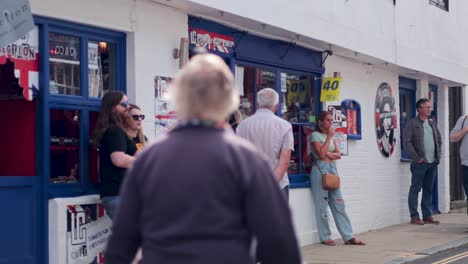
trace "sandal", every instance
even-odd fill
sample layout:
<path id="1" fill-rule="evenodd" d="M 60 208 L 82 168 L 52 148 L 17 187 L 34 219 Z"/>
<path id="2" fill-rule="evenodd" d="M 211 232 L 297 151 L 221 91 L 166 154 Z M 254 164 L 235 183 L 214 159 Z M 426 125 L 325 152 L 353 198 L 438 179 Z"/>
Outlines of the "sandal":
<path id="1" fill-rule="evenodd" d="M 334 240 L 325 240 L 327 241 L 322 241 L 321 243 L 328 246 L 336 246 L 336 244 Z"/>
<path id="2" fill-rule="evenodd" d="M 353 238 L 345 242 L 346 245 L 367 245 L 362 241 L 361 241 L 356 238 Z"/>

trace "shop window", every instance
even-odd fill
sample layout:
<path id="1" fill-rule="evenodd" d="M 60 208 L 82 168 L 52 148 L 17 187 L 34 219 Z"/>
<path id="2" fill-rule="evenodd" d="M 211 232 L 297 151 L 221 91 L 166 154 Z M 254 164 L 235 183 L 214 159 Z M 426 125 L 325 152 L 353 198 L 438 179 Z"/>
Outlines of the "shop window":
<path id="1" fill-rule="evenodd" d="M 256 93 L 260 90 L 264 88 L 269 88 L 276 89 L 276 72 L 272 70 L 265 69 L 248 66 L 236 66 L 236 84 L 239 90 L 240 98 L 240 102 L 239 109 L 242 115 L 243 120 L 244 119 L 254 114 L 257 108 L 256 101 Z"/>
<path id="2" fill-rule="evenodd" d="M 79 162 L 80 152 L 80 118 L 81 112 L 77 110 L 58 110 L 54 109 L 50 111 L 50 183 L 77 183 L 80 177 L 80 166 Z"/>
<path id="3" fill-rule="evenodd" d="M 104 92 L 113 89 L 116 85 L 116 53 L 115 44 L 103 41 L 88 41 L 88 91 L 90 97 L 102 97 Z"/>
<path id="4" fill-rule="evenodd" d="M 49 51 L 50 71 L 49 88 L 51 94 L 76 95 L 80 95 L 80 39 L 76 37 L 55 33 L 49 33 Z"/>
<path id="5" fill-rule="evenodd" d="M 310 136 L 313 131 L 313 127 L 316 120 L 315 101 L 315 89 L 313 76 L 296 74 L 281 73 L 281 117 L 291 123 L 293 128 L 294 142 L 294 150 L 292 154 L 288 171 L 289 175 L 298 174 L 309 174 L 312 163 L 311 154 Z"/>
<path id="6" fill-rule="evenodd" d="M 244 119 L 254 114 L 256 108 L 255 103 L 256 90 L 255 85 L 256 68 L 247 66 L 245 67 L 236 66 L 236 75 L 237 87 L 239 88 L 240 100 L 239 110 L 242 114 L 242 118 Z"/>

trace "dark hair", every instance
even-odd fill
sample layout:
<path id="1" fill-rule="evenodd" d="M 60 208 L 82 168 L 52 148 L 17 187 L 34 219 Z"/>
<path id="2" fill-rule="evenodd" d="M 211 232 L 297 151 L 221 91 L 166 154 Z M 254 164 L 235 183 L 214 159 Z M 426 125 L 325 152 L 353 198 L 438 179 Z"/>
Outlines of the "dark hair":
<path id="1" fill-rule="evenodd" d="M 416 108 L 418 109 L 420 108 L 422 104 L 429 102 L 430 102 L 430 100 L 426 98 L 423 98 L 419 99 L 416 103 Z"/>
<path id="2" fill-rule="evenodd" d="M 320 127 L 319 125 L 319 121 L 322 121 L 323 122 L 328 115 L 332 115 L 333 114 L 329 111 L 321 111 L 318 116 L 316 126 L 316 131 L 323 132 Z"/>
<path id="3" fill-rule="evenodd" d="M 117 91 L 110 91 L 105 93 L 102 99 L 101 108 L 96 124 L 93 134 L 92 141 L 95 146 L 99 146 L 102 137 L 109 127 L 114 126 L 118 126 L 123 128 L 126 121 L 125 117 L 122 115 L 114 112 L 113 109 L 115 106 L 119 105 L 122 99 L 125 95 L 124 93 Z"/>
<path id="4" fill-rule="evenodd" d="M 146 142 L 146 139 L 143 133 L 143 131 L 140 127 L 137 132 L 137 137 L 141 145 L 142 144 L 144 146 Z M 129 107 L 129 112 L 133 110 L 134 109 L 140 110 L 141 111 L 140 107 L 134 104 L 129 104 L 130 108 Z M 129 120 L 131 121 L 132 116 L 128 116 Z"/>

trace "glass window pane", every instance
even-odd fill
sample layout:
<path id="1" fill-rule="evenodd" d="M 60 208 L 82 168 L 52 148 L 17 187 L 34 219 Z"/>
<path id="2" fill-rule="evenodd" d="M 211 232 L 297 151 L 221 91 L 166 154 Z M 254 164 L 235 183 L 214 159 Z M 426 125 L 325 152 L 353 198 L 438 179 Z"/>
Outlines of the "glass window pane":
<path id="1" fill-rule="evenodd" d="M 50 183 L 77 183 L 80 177 L 79 165 L 80 143 L 80 111 L 76 110 L 51 110 L 50 115 Z"/>
<path id="2" fill-rule="evenodd" d="M 299 138 L 300 126 L 298 125 L 292 125 L 293 130 L 294 146 L 294 151 L 291 152 L 291 156 L 287 172 L 289 173 L 287 174 L 298 174 L 299 172 L 300 161 L 299 158 Z"/>
<path id="3" fill-rule="evenodd" d="M 50 65 L 50 93 L 53 94 L 76 95 L 80 95 L 80 38 L 54 33 L 49 33 Z"/>
<path id="4" fill-rule="evenodd" d="M 96 147 L 90 141 L 89 144 L 89 149 L 88 166 L 89 172 L 88 176 L 89 182 L 94 183 L 98 183 L 99 181 L 98 166 L 98 151 Z M 92 135 L 95 127 L 99 112 L 89 112 L 89 130 L 88 134 L 90 139 L 92 138 Z"/>
<path id="5" fill-rule="evenodd" d="M 241 91 L 239 111 L 240 111 L 242 115 L 242 120 L 250 116 L 254 113 L 255 109 L 255 103 L 254 99 L 255 95 L 255 76 L 256 68 L 247 66 L 243 68 L 243 72 L 238 70 L 237 74 L 243 74 L 243 88 Z"/>
<path id="6" fill-rule="evenodd" d="M 259 69 L 258 72 L 258 90 L 260 90 L 264 88 L 269 88 L 276 89 L 276 72 L 274 71 L 263 69 Z"/>
<path id="7" fill-rule="evenodd" d="M 116 52 L 115 45 L 111 43 L 100 41 L 89 41 L 88 44 L 88 66 L 89 96 L 94 97 L 102 97 L 103 93 L 108 90 L 114 90 L 116 87 Z"/>
<path id="8" fill-rule="evenodd" d="M 298 122 L 303 123 L 315 122 L 316 115 L 315 110 L 315 93 L 314 80 L 312 76 L 281 73 L 281 78 L 282 82 L 281 89 L 282 103 L 281 112 L 284 119 L 294 123 Z"/>

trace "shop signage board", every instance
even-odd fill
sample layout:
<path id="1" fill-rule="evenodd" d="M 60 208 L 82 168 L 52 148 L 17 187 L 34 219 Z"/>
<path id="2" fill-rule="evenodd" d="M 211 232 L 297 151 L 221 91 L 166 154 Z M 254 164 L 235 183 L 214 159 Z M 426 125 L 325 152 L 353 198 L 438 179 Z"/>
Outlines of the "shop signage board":
<path id="1" fill-rule="evenodd" d="M 234 37 L 224 35 L 195 28 L 191 28 L 189 33 L 190 39 L 190 44 L 199 47 L 228 54 L 233 52 L 234 42 Z"/>
<path id="2" fill-rule="evenodd" d="M 348 155 L 348 137 L 347 139 L 348 132 L 348 128 L 346 115 L 345 115 L 341 105 L 329 105 L 327 108 L 328 111 L 332 113 L 333 121 L 333 128 L 334 126 L 336 132 L 333 138 L 333 139 L 336 143 L 340 151 L 341 155 Z"/>
<path id="3" fill-rule="evenodd" d="M 342 78 L 340 77 L 335 77 L 331 78 L 323 78 L 322 82 L 321 91 L 320 101 L 323 102 L 334 101 L 338 101 L 339 99 L 340 90 Z"/>
<path id="4" fill-rule="evenodd" d="M 21 37 L 26 34 L 30 31 L 35 27 L 30 7 L 28 0 L 2 0 L 0 6 L 0 10 L 1 14 L 0 19 L 0 47 L 8 45 L 16 41 Z"/>
<path id="5" fill-rule="evenodd" d="M 6 64 L 8 60 L 14 63 L 14 73 L 16 78 L 18 78 L 20 87 L 23 89 L 22 93 L 25 99 L 29 101 L 32 101 L 38 90 L 39 72 L 39 60 L 38 37 L 38 28 L 33 26 L 33 29 L 22 36 L 16 41 L 7 45 L 0 49 L 0 65 Z"/>
<path id="6" fill-rule="evenodd" d="M 101 204 L 87 204 L 85 205 L 69 205 L 67 209 L 67 264 L 79 264 L 104 263 L 102 253 L 106 246 L 111 234 L 112 221 L 107 214 L 104 214 L 102 208 L 100 209 Z"/>
<path id="7" fill-rule="evenodd" d="M 380 152 L 386 157 L 390 157 L 393 153 L 396 142 L 395 134 L 395 130 L 397 127 L 397 118 L 395 101 L 392 89 L 388 83 L 383 82 L 378 86 L 375 102 L 375 125 L 377 141 Z"/>
<path id="8" fill-rule="evenodd" d="M 167 129 L 169 127 L 177 121 L 173 105 L 169 99 L 168 93 L 169 89 L 169 85 L 172 79 L 173 78 L 167 77 L 155 76 L 154 80 L 155 96 L 155 135 L 157 136 L 165 132 Z"/>

